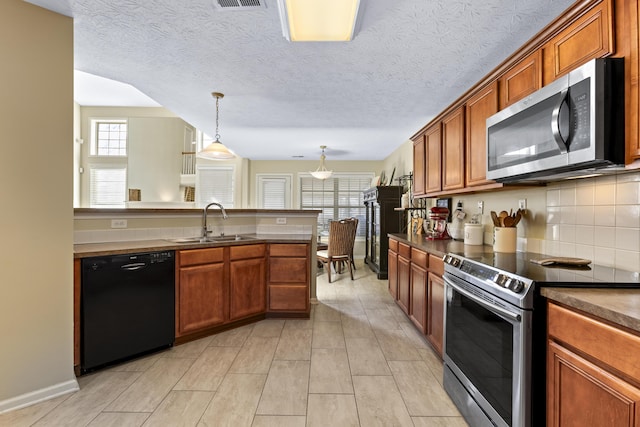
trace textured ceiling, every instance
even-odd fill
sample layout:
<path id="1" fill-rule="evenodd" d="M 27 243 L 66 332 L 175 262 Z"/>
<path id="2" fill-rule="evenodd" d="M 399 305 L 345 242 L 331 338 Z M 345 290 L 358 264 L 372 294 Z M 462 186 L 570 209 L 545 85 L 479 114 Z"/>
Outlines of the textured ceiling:
<path id="1" fill-rule="evenodd" d="M 220 102 L 220 139 L 240 156 L 252 159 L 289 159 L 299 154 L 310 160 L 320 158 L 319 145 L 327 145 L 327 165 L 333 160 L 380 160 L 387 156 L 440 111 L 491 70 L 569 6 L 572 0 L 363 0 L 365 8 L 360 30 L 353 41 L 336 43 L 290 43 L 283 38 L 275 0 L 266 0 L 266 9 L 223 12 L 214 8 L 211 0 L 27 0 L 32 3 L 74 17 L 75 69 L 132 85 L 188 122 L 211 135 L 215 133 L 215 101 L 210 94 L 213 90 L 226 94 Z"/>

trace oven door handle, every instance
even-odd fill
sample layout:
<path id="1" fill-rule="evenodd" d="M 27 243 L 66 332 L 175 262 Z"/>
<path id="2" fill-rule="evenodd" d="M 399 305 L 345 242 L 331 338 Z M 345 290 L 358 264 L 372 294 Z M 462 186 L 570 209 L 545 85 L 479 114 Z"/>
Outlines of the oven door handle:
<path id="1" fill-rule="evenodd" d="M 513 313 L 503 308 L 478 298 L 476 296 L 457 285 L 445 276 L 443 278 L 446 284 L 450 286 L 455 290 L 469 299 L 478 304 L 495 313 L 499 314 L 512 320 L 517 322 L 521 322 L 521 315 L 519 314 Z"/>

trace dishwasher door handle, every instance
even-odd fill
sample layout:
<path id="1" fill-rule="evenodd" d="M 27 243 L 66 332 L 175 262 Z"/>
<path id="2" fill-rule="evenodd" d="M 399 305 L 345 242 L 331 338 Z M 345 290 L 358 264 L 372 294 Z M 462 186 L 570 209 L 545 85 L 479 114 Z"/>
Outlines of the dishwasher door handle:
<path id="1" fill-rule="evenodd" d="M 131 271 L 139 270 L 146 267 L 146 263 L 133 263 L 129 264 L 126 264 L 121 266 L 121 269 Z"/>

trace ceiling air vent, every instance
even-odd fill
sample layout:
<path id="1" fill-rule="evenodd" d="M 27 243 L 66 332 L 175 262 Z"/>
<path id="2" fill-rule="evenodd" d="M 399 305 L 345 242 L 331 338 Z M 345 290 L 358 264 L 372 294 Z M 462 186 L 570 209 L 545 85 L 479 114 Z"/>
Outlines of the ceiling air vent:
<path id="1" fill-rule="evenodd" d="M 262 9 L 266 8 L 266 0 L 213 0 L 213 4 L 216 9 L 228 11 L 233 10 L 249 10 Z"/>

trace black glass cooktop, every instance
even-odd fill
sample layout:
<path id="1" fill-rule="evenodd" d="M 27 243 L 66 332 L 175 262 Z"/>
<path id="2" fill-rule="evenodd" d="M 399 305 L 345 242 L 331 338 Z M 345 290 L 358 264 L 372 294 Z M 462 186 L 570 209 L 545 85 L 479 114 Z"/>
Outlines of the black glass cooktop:
<path id="1" fill-rule="evenodd" d="M 532 280 L 540 286 L 569 287 L 631 287 L 640 288 L 640 273 L 609 267 L 597 265 L 592 263 L 587 266 L 576 266 L 558 265 L 544 266 L 531 262 L 532 259 L 537 260 L 550 257 L 542 254 L 525 252 L 507 253 L 494 253 L 482 252 L 477 254 L 461 253 L 451 253 L 477 262 Z"/>

